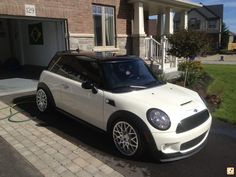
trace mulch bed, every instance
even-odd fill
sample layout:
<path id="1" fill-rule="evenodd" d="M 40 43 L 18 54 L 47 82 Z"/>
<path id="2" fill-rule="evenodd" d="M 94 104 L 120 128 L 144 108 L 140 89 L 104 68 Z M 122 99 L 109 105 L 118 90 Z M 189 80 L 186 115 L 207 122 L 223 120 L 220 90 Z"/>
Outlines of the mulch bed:
<path id="1" fill-rule="evenodd" d="M 210 83 L 212 83 L 213 79 L 207 74 L 205 72 L 203 76 L 191 89 L 199 93 L 200 96 L 205 99 L 205 100 L 207 104 L 208 109 L 212 112 L 219 108 L 221 101 L 221 100 L 220 96 L 216 95 L 209 95 L 207 92 L 207 88 Z M 171 81 L 171 82 L 178 85 L 183 86 L 184 84 L 182 80 L 178 79 L 174 80 Z"/>

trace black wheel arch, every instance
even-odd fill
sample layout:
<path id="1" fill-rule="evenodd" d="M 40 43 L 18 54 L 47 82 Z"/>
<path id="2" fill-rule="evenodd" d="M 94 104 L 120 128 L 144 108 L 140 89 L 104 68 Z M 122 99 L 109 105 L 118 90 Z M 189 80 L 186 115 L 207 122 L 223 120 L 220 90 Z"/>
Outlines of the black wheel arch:
<path id="1" fill-rule="evenodd" d="M 112 127 L 115 121 L 122 118 L 125 119 L 126 119 L 134 123 L 140 131 L 141 132 L 143 137 L 148 145 L 149 150 L 153 151 L 154 150 L 156 149 L 156 145 L 152 135 L 149 129 L 145 123 L 140 117 L 133 113 L 128 111 L 122 110 L 121 110 L 114 112 L 109 118 L 107 124 L 107 132 L 110 134 L 112 130 Z"/>

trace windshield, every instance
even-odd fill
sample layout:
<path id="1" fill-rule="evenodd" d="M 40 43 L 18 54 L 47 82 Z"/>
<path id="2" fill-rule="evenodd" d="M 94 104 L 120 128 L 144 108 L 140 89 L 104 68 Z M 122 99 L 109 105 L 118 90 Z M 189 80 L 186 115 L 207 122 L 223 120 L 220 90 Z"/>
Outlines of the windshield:
<path id="1" fill-rule="evenodd" d="M 127 91 L 136 89 L 143 89 L 151 87 L 156 85 L 159 84 L 158 80 L 154 77 L 142 60 L 127 60 L 129 61 L 125 61 L 107 62 L 103 63 L 104 72 L 105 76 L 106 84 L 109 90 L 118 91 Z"/>

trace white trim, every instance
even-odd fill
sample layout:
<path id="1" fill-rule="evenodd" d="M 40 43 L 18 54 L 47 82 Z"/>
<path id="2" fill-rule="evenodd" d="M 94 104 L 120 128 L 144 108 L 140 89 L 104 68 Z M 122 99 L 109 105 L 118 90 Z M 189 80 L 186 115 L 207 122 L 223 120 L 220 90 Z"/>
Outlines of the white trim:
<path id="1" fill-rule="evenodd" d="M 154 2 L 158 4 L 162 4 L 167 6 L 180 7 L 189 9 L 194 8 L 198 8 L 203 6 L 203 5 L 196 3 L 183 0 L 154 0 L 156 1 L 150 0 L 129 0 L 128 3 L 133 3 L 140 2 L 140 1 L 144 3 Z"/>
<path id="2" fill-rule="evenodd" d="M 119 38 L 126 38 L 131 36 L 127 34 L 126 34 L 117 34 L 116 37 Z"/>
<path id="3" fill-rule="evenodd" d="M 82 33 L 69 33 L 69 36 L 72 37 L 78 37 L 83 38 L 81 37 L 90 38 L 94 38 L 94 34 Z"/>

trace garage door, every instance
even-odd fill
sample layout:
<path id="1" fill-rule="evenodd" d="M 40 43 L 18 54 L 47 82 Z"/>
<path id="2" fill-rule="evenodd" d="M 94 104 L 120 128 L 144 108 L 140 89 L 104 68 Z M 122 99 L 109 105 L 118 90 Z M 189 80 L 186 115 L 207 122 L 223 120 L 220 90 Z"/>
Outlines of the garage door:
<path id="1" fill-rule="evenodd" d="M 58 51 L 66 50 L 68 42 L 65 36 L 66 29 L 65 26 L 65 20 L 57 19 L 46 19 L 30 18 L 32 19 L 23 18 L 9 17 L 5 18 L 0 16 L 0 64 L 6 63 L 8 61 L 19 63 L 19 65 L 26 65 L 47 66 L 50 60 L 54 54 Z"/>

